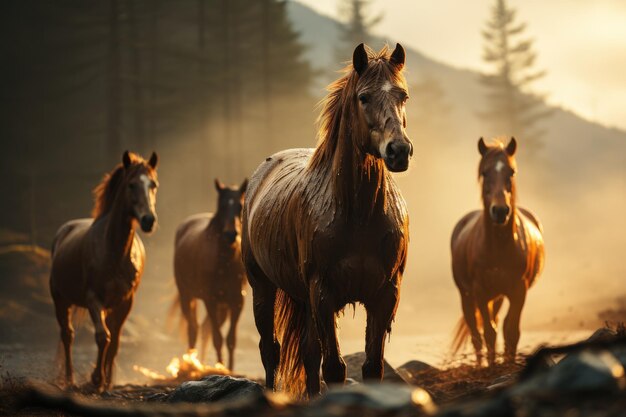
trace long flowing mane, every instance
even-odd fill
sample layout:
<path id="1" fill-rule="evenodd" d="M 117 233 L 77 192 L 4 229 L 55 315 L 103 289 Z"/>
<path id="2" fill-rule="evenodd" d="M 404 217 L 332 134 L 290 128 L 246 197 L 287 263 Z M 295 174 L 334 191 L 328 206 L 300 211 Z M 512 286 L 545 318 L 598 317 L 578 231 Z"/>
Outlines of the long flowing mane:
<path id="1" fill-rule="evenodd" d="M 94 201 L 94 206 L 92 210 L 92 218 L 97 219 L 107 214 L 110 210 L 113 204 L 115 197 L 124 177 L 125 167 L 120 163 L 110 172 L 105 175 L 100 183 L 93 189 Z M 130 161 L 132 166 L 145 163 L 144 159 L 138 155 L 131 152 L 129 152 Z"/>
<path id="2" fill-rule="evenodd" d="M 347 140 L 354 137 L 362 127 L 356 114 L 356 102 L 354 98 L 359 77 L 352 64 L 348 64 L 341 72 L 343 76 L 329 85 L 327 89 L 328 93 L 326 97 L 319 102 L 318 106 L 321 110 L 317 121 L 318 127 L 318 141 L 317 148 L 311 159 L 310 167 L 315 168 L 331 161 L 340 138 Z M 405 84 L 399 72 L 389 63 L 390 55 L 389 49 L 386 45 L 377 53 L 366 45 L 366 49 L 370 63 L 367 71 L 362 78 L 365 81 L 378 79 L 382 72 L 387 78 Z"/>

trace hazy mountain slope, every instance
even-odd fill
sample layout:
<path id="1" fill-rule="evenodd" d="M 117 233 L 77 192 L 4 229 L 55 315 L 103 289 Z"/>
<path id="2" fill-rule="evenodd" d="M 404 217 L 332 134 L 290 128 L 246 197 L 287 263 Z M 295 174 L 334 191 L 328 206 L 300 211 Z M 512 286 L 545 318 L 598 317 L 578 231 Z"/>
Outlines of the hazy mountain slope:
<path id="1" fill-rule="evenodd" d="M 568 111 L 556 107 L 551 117 L 545 121 L 544 147 L 536 159 L 528 159 L 523 138 L 519 138 L 518 174 L 519 202 L 537 212 L 544 225 L 547 249 L 546 269 L 528 299 L 525 325 L 589 322 L 595 315 L 589 311 L 594 303 L 622 293 L 626 267 L 622 260 L 626 244 L 626 224 L 620 213 L 626 212 L 626 132 L 591 123 Z M 397 177 L 408 204 L 411 217 L 411 245 L 403 292 L 412 301 L 401 303 L 397 325 L 407 330 L 427 329 L 448 332 L 460 313 L 458 294 L 451 280 L 449 258 L 449 236 L 455 223 L 465 212 L 480 207 L 476 168 L 479 158 L 476 148 L 477 137 L 489 138 L 500 133 L 491 131 L 476 115 L 484 106 L 484 94 L 475 72 L 452 67 L 428 58 L 418 51 L 407 48 L 407 79 L 414 86 L 425 77 L 437 80 L 445 93 L 445 100 L 452 108 L 441 117 L 444 128 L 441 132 L 423 131 L 416 116 L 428 103 L 416 103 L 417 92 L 413 89 L 408 112 L 408 132 L 415 142 L 416 154 L 410 171 Z M 337 76 L 334 49 L 338 35 L 336 21 L 292 0 L 289 4 L 289 13 L 295 27 L 309 48 L 307 57 L 322 73 L 316 95 L 324 95 L 322 87 Z M 372 47 L 379 48 L 386 42 L 392 46 L 396 39 L 378 39 Z"/>

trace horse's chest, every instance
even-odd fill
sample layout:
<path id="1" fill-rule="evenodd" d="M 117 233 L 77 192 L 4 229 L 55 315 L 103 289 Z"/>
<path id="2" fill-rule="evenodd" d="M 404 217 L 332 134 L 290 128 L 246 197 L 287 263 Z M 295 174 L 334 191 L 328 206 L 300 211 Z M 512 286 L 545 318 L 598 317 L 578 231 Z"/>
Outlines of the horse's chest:
<path id="1" fill-rule="evenodd" d="M 522 282 L 524 277 L 525 265 L 524 260 L 515 250 L 509 251 L 501 251 L 485 254 L 475 267 L 473 272 L 477 279 L 475 280 L 484 290 L 494 294 L 506 294 L 518 284 Z"/>
<path id="2" fill-rule="evenodd" d="M 352 229 L 342 235 L 319 240 L 318 245 L 320 249 L 321 271 L 328 271 L 328 277 L 322 277 L 343 302 L 364 301 L 372 296 L 381 287 L 393 279 L 398 265 L 403 262 L 398 258 L 406 256 L 403 249 L 406 244 L 404 236 L 397 230 L 393 229 L 389 223 L 382 221 L 374 227 Z"/>
<path id="3" fill-rule="evenodd" d="M 141 270 L 136 268 L 132 260 L 128 259 L 117 267 L 108 269 L 106 276 L 102 278 L 101 291 L 102 296 L 101 300 L 106 307 L 112 307 L 131 298 L 137 289 L 141 278 Z"/>

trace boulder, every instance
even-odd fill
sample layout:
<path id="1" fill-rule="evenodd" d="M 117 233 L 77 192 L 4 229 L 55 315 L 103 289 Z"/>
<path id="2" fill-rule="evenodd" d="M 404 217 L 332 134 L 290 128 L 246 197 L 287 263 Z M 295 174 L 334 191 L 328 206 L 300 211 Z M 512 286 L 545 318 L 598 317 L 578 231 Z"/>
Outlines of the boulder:
<path id="1" fill-rule="evenodd" d="M 405 384 L 389 383 L 374 384 L 369 383 L 332 388 L 326 394 L 317 400 L 312 401 L 307 409 L 299 410 L 298 415 L 357 415 L 395 415 L 402 411 L 419 410 L 431 413 L 435 411 L 436 407 L 428 393 L 420 388 L 414 389 Z"/>
<path id="2" fill-rule="evenodd" d="M 626 388 L 626 379 L 624 375 L 624 367 L 609 350 L 585 350 L 578 353 L 570 354 L 549 370 L 538 374 L 513 387 L 513 391 L 519 395 L 535 392 L 569 393 L 573 394 L 581 392 L 616 392 Z"/>
<path id="3" fill-rule="evenodd" d="M 259 384 L 253 381 L 247 379 L 221 375 L 214 375 L 205 377 L 198 381 L 192 381 L 184 382 L 168 395 L 167 401 L 172 403 L 181 402 L 199 403 L 200 402 L 213 402 L 229 400 L 250 399 L 258 399 L 264 396 L 264 388 Z"/>
<path id="4" fill-rule="evenodd" d="M 344 356 L 343 358 L 347 366 L 347 378 L 350 378 L 357 382 L 362 383 L 363 381 L 361 368 L 366 359 L 365 352 L 358 352 Z M 407 383 L 394 368 L 390 366 L 386 359 L 384 362 L 384 374 L 383 381 L 393 383 Z"/>

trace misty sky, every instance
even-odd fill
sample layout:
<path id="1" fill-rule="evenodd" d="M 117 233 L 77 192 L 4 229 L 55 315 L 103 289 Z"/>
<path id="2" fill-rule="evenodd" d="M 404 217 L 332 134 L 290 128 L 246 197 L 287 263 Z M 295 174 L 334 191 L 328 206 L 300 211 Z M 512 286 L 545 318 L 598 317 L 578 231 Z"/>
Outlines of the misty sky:
<path id="1" fill-rule="evenodd" d="M 508 4 L 518 9 L 517 20 L 529 24 L 525 34 L 535 39 L 535 47 L 538 54 L 537 69 L 547 69 L 548 75 L 534 86 L 536 91 L 549 93 L 548 102 L 572 110 L 587 119 L 626 130 L 626 0 L 509 0 Z M 419 50 L 432 58 L 457 67 L 483 70 L 487 68 L 481 61 L 482 43 L 480 31 L 489 14 L 489 9 L 495 0 L 440 0 L 436 2 L 421 0 L 372 0 L 372 13 L 384 12 L 384 20 L 373 30 L 376 34 L 387 36 Z M 297 0 L 327 15 L 337 16 L 338 0 Z"/>

